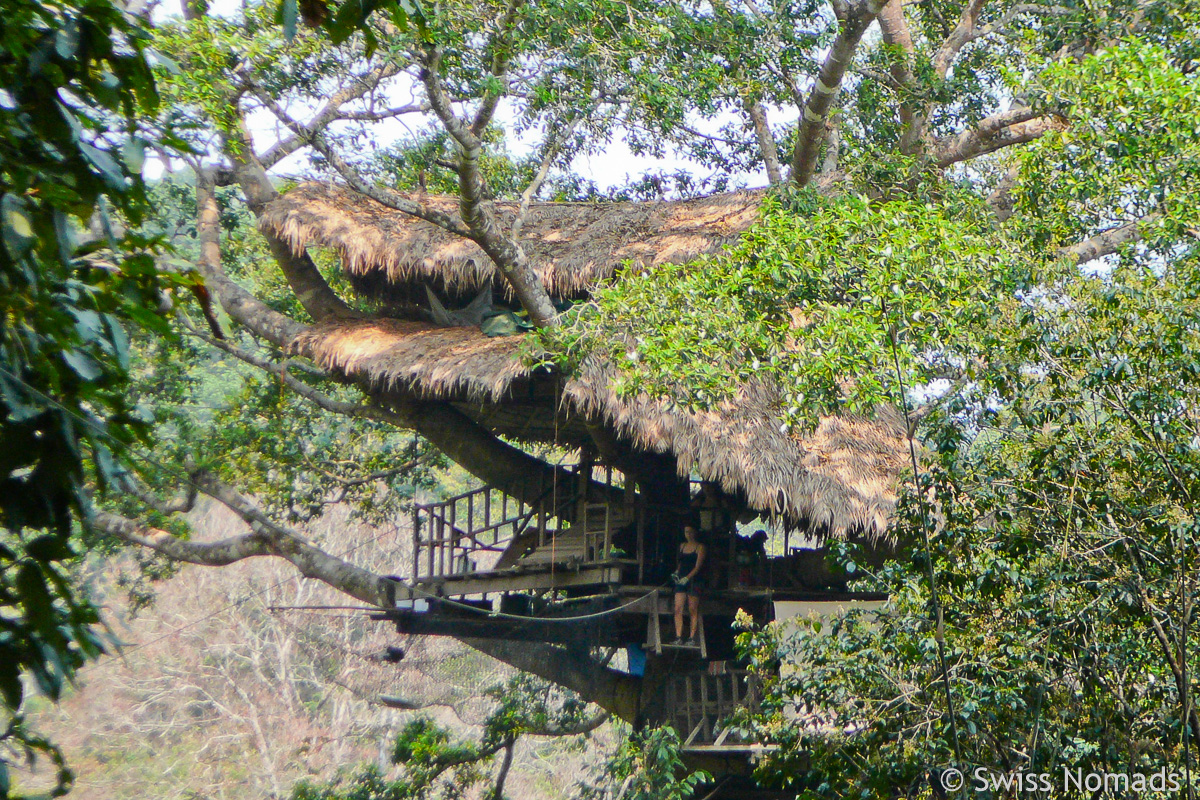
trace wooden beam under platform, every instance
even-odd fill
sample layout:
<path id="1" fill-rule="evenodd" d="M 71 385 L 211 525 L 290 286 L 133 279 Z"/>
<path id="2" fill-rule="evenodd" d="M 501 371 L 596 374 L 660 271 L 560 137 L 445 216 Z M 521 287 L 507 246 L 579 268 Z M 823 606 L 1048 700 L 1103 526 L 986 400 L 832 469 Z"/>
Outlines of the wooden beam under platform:
<path id="1" fill-rule="evenodd" d="M 413 581 L 413 589 L 397 588 L 397 597 L 411 599 L 435 597 L 479 595 L 519 591 L 545 591 L 590 586 L 602 587 L 620 585 L 622 570 L 621 564 L 601 564 L 585 566 L 553 565 L 548 564 L 495 571 L 482 571 L 425 578 Z"/>
<path id="2" fill-rule="evenodd" d="M 621 599 L 615 595 L 600 595 L 569 606 L 551 609 L 537 616 L 506 613 L 493 613 L 485 604 L 430 599 L 420 603 L 425 608 L 397 608 L 371 614 L 372 619 L 392 622 L 401 634 L 444 636 L 460 638 L 500 639 L 595 647 L 621 647 L 640 637 L 645 624 L 638 619 L 614 612 Z"/>

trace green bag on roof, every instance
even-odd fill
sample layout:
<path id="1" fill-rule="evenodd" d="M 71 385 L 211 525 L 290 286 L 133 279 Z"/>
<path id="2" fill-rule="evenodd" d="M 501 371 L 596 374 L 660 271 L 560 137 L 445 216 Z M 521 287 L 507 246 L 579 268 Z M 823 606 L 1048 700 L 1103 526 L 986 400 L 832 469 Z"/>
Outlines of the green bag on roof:
<path id="1" fill-rule="evenodd" d="M 519 317 L 514 312 L 504 309 L 495 309 L 484 316 L 480 324 L 481 331 L 488 337 L 511 336 L 532 329 L 532 325 Z"/>

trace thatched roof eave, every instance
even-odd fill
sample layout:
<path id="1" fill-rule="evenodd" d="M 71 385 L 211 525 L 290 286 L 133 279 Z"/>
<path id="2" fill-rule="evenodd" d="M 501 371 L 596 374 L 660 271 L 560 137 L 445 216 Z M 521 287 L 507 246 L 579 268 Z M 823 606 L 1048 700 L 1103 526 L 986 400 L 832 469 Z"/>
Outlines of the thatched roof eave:
<path id="1" fill-rule="evenodd" d="M 681 263 L 718 251 L 735 240 L 756 221 L 764 190 L 727 193 L 689 200 L 650 202 L 533 203 L 519 241 L 552 297 L 575 297 L 610 277 L 626 262 L 650 267 L 665 263 Z M 383 275 L 392 286 L 426 283 L 458 293 L 470 293 L 498 279 L 493 263 L 474 242 L 425 221 L 387 207 L 342 185 L 312 182 L 300 184 L 269 204 L 259 223 L 298 251 L 315 244 L 336 249 L 351 276 Z M 458 214 L 458 199 L 450 196 L 413 196 L 425 205 L 451 215 Z M 498 201 L 494 206 L 502 228 L 511 224 L 518 204 Z"/>
<path id="2" fill-rule="evenodd" d="M 839 416 L 824 418 L 816 430 L 797 437 L 781 423 L 777 394 L 765 381 L 742 385 L 734 397 L 707 411 L 689 411 L 659 398 L 618 396 L 613 367 L 595 360 L 587 362 L 579 374 L 561 379 L 561 407 L 549 400 L 547 413 L 598 420 L 640 450 L 674 453 L 681 475 L 694 474 L 719 484 L 726 492 L 745 497 L 750 507 L 815 534 L 839 537 L 858 532 L 877 539 L 885 536 L 895 501 L 896 482 L 908 455 L 904 425 L 897 414 L 882 409 L 874 419 Z M 493 408 L 517 401 L 512 387 L 535 374 L 521 359 L 522 336 L 487 338 L 476 328 L 437 328 L 425 323 L 370 319 L 316 327 L 295 342 L 297 350 L 308 354 L 324 367 L 379 390 L 390 390 Z"/>

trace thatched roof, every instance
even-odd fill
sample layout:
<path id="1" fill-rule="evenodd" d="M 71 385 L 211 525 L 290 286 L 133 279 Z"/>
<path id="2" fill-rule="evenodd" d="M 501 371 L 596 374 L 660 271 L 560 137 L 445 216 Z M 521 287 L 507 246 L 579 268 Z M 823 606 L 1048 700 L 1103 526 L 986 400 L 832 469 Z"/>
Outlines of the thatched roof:
<path id="1" fill-rule="evenodd" d="M 754 510 L 778 514 L 813 533 L 840 536 L 854 530 L 882 536 L 895 501 L 895 482 L 904 465 L 907 452 L 901 421 L 885 413 L 879 420 L 827 417 L 815 430 L 802 437 L 783 431 L 775 395 L 766 383 L 746 386 L 732 399 L 709 411 L 690 411 L 650 397 L 619 398 L 613 387 L 614 370 L 594 361 L 562 385 L 562 408 L 534 410 L 542 416 L 600 419 L 639 449 L 675 453 L 681 474 L 693 473 L 720 484 L 725 492 L 743 495 Z M 323 366 L 385 388 L 402 389 L 423 396 L 470 402 L 481 408 L 504 408 L 515 399 L 506 395 L 516 382 L 532 375 L 516 355 L 523 337 L 488 338 L 475 328 L 436 328 L 420 322 L 364 321 L 315 328 L 297 343 Z"/>
<path id="2" fill-rule="evenodd" d="M 622 399 L 614 389 L 615 370 L 594 360 L 585 366 L 580 376 L 563 387 L 567 400 L 581 413 L 602 418 L 618 433 L 640 448 L 675 454 L 680 474 L 693 474 L 717 483 L 728 493 L 744 495 L 750 508 L 779 515 L 818 535 L 842 536 L 856 529 L 874 537 L 884 535 L 895 501 L 896 481 L 905 464 L 907 452 L 903 423 L 897 414 L 883 408 L 876 420 L 848 417 L 825 417 L 815 430 L 800 437 L 787 429 L 779 415 L 779 395 L 766 381 L 742 385 L 734 397 L 709 410 L 689 411 L 662 399 L 640 396 Z"/>
<path id="3" fill-rule="evenodd" d="M 522 231 L 521 244 L 553 297 L 574 297 L 609 276 L 626 260 L 646 266 L 691 260 L 700 255 L 721 250 L 755 222 L 763 191 L 743 191 L 684 201 L 577 203 L 533 203 Z M 477 245 L 436 226 L 384 206 L 352 190 L 333 184 L 303 183 L 272 202 L 259 223 L 298 249 L 314 244 L 335 248 L 351 276 L 384 276 L 393 285 L 426 282 L 461 293 L 472 293 L 497 278 L 493 264 Z M 457 213 L 457 198 L 424 196 L 419 200 L 444 212 Z M 496 203 L 500 222 L 508 226 L 515 215 L 516 203 Z"/>
<path id="4" fill-rule="evenodd" d="M 487 338 L 475 327 L 435 327 L 428 323 L 394 320 L 358 320 L 316 326 L 297 338 L 292 345 L 295 350 L 309 355 L 325 368 L 368 381 L 371 385 L 386 389 L 403 389 L 430 396 L 500 399 L 514 381 L 530 372 L 517 355 L 522 336 Z"/>

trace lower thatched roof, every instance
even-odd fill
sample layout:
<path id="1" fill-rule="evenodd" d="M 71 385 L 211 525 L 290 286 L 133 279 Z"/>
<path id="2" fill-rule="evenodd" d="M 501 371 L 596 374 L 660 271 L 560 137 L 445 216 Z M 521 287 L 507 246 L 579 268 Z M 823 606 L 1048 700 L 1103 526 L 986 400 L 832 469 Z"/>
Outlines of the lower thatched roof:
<path id="1" fill-rule="evenodd" d="M 308 355 L 324 367 L 386 389 L 403 389 L 430 396 L 499 399 L 517 378 L 527 375 L 529 371 L 517 355 L 522 337 L 485 337 L 477 327 L 438 327 L 422 322 L 377 319 L 349 321 L 316 326 L 296 339 L 292 348 Z"/>
<path id="2" fill-rule="evenodd" d="M 643 202 L 533 203 L 519 241 L 553 297 L 573 297 L 610 276 L 626 261 L 648 266 L 684 262 L 722 249 L 754 223 L 764 192 L 742 191 L 683 201 Z M 430 282 L 440 289 L 471 294 L 498 277 L 492 262 L 475 243 L 388 207 L 340 185 L 310 182 L 299 185 L 271 203 L 259 222 L 298 250 L 310 245 L 328 246 L 340 252 L 345 269 L 354 276 L 384 275 L 391 285 Z M 414 199 L 445 213 L 457 214 L 457 198 L 414 195 Z M 495 205 L 501 226 L 508 227 L 515 215 L 517 203 L 499 202 Z"/>
<path id="3" fill-rule="evenodd" d="M 783 429 L 775 393 L 765 382 L 744 386 L 735 397 L 708 411 L 690 411 L 647 396 L 621 399 L 613 388 L 614 369 L 595 361 L 562 384 L 562 413 L 601 420 L 640 449 L 674 453 L 681 474 L 693 474 L 718 483 L 727 493 L 744 495 L 752 509 L 776 515 L 817 535 L 841 536 L 854 531 L 882 537 L 894 506 L 896 482 L 908 456 L 904 428 L 897 415 L 882 412 L 876 420 L 844 417 L 826 417 L 814 431 L 800 437 Z M 509 392 L 515 382 L 532 374 L 517 355 L 522 337 L 487 338 L 475 328 L 436 328 L 424 323 L 389 321 L 357 321 L 316 328 L 303 336 L 296 345 L 325 367 L 383 388 L 402 388 L 420 395 L 502 408 L 514 402 Z M 540 412 L 553 418 L 553 407 Z"/>

